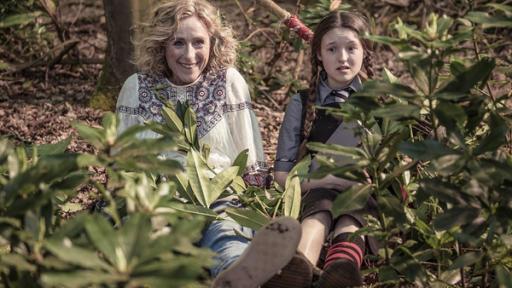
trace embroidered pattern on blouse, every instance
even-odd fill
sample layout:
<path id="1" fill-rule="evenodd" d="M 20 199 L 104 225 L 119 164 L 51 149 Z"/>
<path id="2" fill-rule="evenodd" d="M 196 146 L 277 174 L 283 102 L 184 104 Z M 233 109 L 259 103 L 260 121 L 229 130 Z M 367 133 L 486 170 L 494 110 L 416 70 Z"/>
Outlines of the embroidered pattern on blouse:
<path id="1" fill-rule="evenodd" d="M 187 87 L 174 87 L 163 75 L 153 75 L 141 73 L 137 73 L 139 88 L 138 87 L 139 107 L 118 106 L 118 112 L 141 116 L 144 120 L 163 121 L 161 114 L 163 104 L 161 99 L 175 103 L 179 100 L 185 100 L 191 107 L 196 114 L 198 138 L 201 138 L 214 128 L 218 122 L 222 119 L 225 113 L 234 112 L 252 108 L 251 102 L 245 102 L 234 104 L 226 104 L 226 98 L 227 94 L 226 89 L 226 78 L 227 70 L 223 69 L 217 73 L 209 73 L 205 75 L 196 83 Z M 178 89 L 185 89 L 185 95 L 178 93 Z M 178 99 L 184 96 L 187 99 Z"/>

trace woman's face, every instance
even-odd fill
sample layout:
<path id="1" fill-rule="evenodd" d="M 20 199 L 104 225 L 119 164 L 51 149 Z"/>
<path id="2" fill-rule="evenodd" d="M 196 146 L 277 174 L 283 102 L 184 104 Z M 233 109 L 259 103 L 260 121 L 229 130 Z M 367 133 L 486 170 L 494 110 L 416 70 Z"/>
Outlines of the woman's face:
<path id="1" fill-rule="evenodd" d="M 345 28 L 334 28 L 329 31 L 322 37 L 320 50 L 317 56 L 321 62 L 327 74 L 327 78 L 329 86 L 334 89 L 338 89 L 343 88 L 349 85 L 354 77 L 360 72 L 363 62 L 364 50 L 362 45 L 356 32 L 351 29 Z"/>
<path id="2" fill-rule="evenodd" d="M 199 78 L 208 63 L 210 50 L 210 37 L 207 28 L 201 20 L 196 16 L 192 16 L 183 19 L 173 37 L 167 43 L 165 54 L 167 64 L 172 73 L 170 81 L 177 85 L 184 85 L 192 83 Z"/>

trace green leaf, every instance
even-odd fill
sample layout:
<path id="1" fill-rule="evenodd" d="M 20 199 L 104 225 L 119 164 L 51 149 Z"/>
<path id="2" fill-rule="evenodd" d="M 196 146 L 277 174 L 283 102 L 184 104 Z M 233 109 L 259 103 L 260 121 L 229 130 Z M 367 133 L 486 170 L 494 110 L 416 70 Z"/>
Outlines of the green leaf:
<path id="1" fill-rule="evenodd" d="M 210 203 L 209 201 L 211 192 L 210 181 L 206 175 L 209 171 L 204 161 L 199 153 L 195 149 L 191 149 L 187 156 L 187 162 L 186 171 L 189 181 L 189 185 L 190 185 L 195 196 L 199 203 L 204 207 L 209 207 Z"/>
<path id="2" fill-rule="evenodd" d="M 102 120 L 102 125 L 104 129 L 105 137 L 106 142 L 111 146 L 113 145 L 116 139 L 117 135 L 117 119 L 115 114 L 111 112 L 106 112 L 103 117 Z"/>
<path id="3" fill-rule="evenodd" d="M 347 212 L 363 208 L 366 204 L 370 195 L 372 184 L 361 184 L 359 185 L 353 185 L 348 189 L 341 192 L 336 198 L 333 204 L 332 210 L 332 214 L 336 217 Z"/>
<path id="4" fill-rule="evenodd" d="M 400 278 L 397 272 L 390 266 L 383 266 L 378 268 L 378 276 L 379 282 L 398 281 Z"/>
<path id="5" fill-rule="evenodd" d="M 317 142 L 308 142 L 307 146 L 310 150 L 315 151 L 321 153 L 336 155 L 347 156 L 356 159 L 364 156 L 365 154 L 363 150 L 359 148 L 355 147 L 350 147 L 334 144 L 328 144 Z"/>
<path id="6" fill-rule="evenodd" d="M 396 103 L 398 104 L 392 104 L 381 107 L 373 110 L 369 113 L 376 117 L 380 117 L 386 119 L 393 120 L 397 120 L 415 118 L 419 118 L 420 114 L 420 107 L 414 105 L 404 104 Z"/>
<path id="7" fill-rule="evenodd" d="M 489 151 L 494 151 L 501 146 L 507 143 L 507 138 L 508 128 L 504 120 L 498 115 L 494 113 L 491 113 L 490 118 L 490 122 L 489 127 L 490 131 L 480 142 L 479 146 L 476 148 L 474 153 L 477 155 L 482 154 Z"/>
<path id="8" fill-rule="evenodd" d="M 172 129 L 170 130 L 175 131 L 181 133 L 183 132 L 183 123 L 179 116 L 178 115 L 172 108 L 166 107 L 164 106 L 162 109 L 162 115 L 167 125 Z"/>
<path id="9" fill-rule="evenodd" d="M 236 158 L 233 162 L 232 166 L 236 166 L 240 168 L 237 175 L 239 176 L 243 176 L 246 166 L 247 168 L 248 152 L 250 150 L 246 149 L 245 149 L 238 154 Z"/>
<path id="10" fill-rule="evenodd" d="M 37 11 L 35 12 L 26 13 L 13 15 L 8 16 L 0 21 L 0 29 L 3 28 L 11 27 L 12 26 L 25 25 L 30 23 L 34 23 L 35 19 L 43 13 L 41 11 Z"/>
<path id="11" fill-rule="evenodd" d="M 435 228 L 438 230 L 447 230 L 455 226 L 459 226 L 473 222 L 480 214 L 480 209 L 471 207 L 463 206 L 455 207 L 450 209 L 442 214 L 437 216 L 433 223 Z"/>
<path id="12" fill-rule="evenodd" d="M 46 144 L 38 145 L 34 147 L 28 147 L 27 152 L 27 154 L 32 154 L 32 150 L 36 148 L 38 155 L 43 156 L 50 155 L 59 154 L 64 152 L 71 142 L 71 136 L 68 136 L 67 138 L 57 143 L 53 144 Z"/>
<path id="13" fill-rule="evenodd" d="M 233 218 L 236 222 L 245 227 L 248 227 L 255 230 L 259 229 L 268 223 L 270 219 L 263 215 L 261 213 L 251 209 L 236 208 L 229 207 L 225 211 L 229 217 Z"/>
<path id="14" fill-rule="evenodd" d="M 397 83 L 392 83 L 385 81 L 373 80 L 365 82 L 363 89 L 357 92 L 352 96 L 356 97 L 360 97 L 377 98 L 383 94 L 387 94 L 392 95 L 399 98 L 409 99 L 413 99 L 417 97 L 416 91 L 412 88 L 408 86 Z"/>
<path id="15" fill-rule="evenodd" d="M 164 207 L 168 207 L 174 210 L 190 214 L 205 216 L 213 218 L 217 218 L 218 214 L 214 211 L 208 208 L 191 204 L 187 204 L 175 202 L 171 202 L 163 206 Z"/>
<path id="16" fill-rule="evenodd" d="M 117 241 L 117 236 L 111 224 L 103 217 L 99 215 L 94 215 L 86 219 L 85 226 L 86 230 L 89 238 L 94 245 L 107 259 L 110 263 L 115 264 L 116 262 L 116 255 L 115 248 Z"/>
<path id="17" fill-rule="evenodd" d="M 301 182 L 304 176 L 308 173 L 311 162 L 311 157 L 312 156 L 308 155 L 294 166 L 288 174 L 285 184 L 285 190 L 283 194 L 284 210 L 284 216 L 288 216 L 296 219 L 299 217 L 301 205 Z"/>
<path id="18" fill-rule="evenodd" d="M 456 258 L 452 264 L 450 265 L 449 270 L 458 269 L 472 265 L 479 261 L 480 261 L 483 256 L 484 255 L 480 252 L 468 252 Z"/>
<path id="19" fill-rule="evenodd" d="M 512 18 L 504 15 L 496 15 L 492 16 L 485 12 L 472 11 L 467 14 L 466 18 L 475 23 L 482 24 L 483 29 L 494 28 L 508 28 L 512 27 Z"/>
<path id="20" fill-rule="evenodd" d="M 434 140 L 427 139 L 423 141 L 417 142 L 404 142 L 399 145 L 399 149 L 401 152 L 410 156 L 416 160 L 426 161 L 438 158 L 447 155 L 457 152 L 447 147 L 441 143 Z"/>
<path id="21" fill-rule="evenodd" d="M 71 241 L 67 238 L 60 241 L 54 240 L 46 240 L 43 245 L 53 254 L 62 260 L 67 262 L 73 264 L 86 268 L 97 270 L 103 269 L 108 271 L 110 268 L 107 264 L 100 259 L 96 251 L 92 251 L 73 245 Z"/>
<path id="22" fill-rule="evenodd" d="M 134 125 L 129 127 L 125 130 L 119 135 L 118 136 L 114 145 L 114 149 L 120 149 L 124 146 L 128 145 L 139 140 L 136 135 L 141 132 L 149 129 L 149 128 L 151 124 L 147 124 L 145 125 Z"/>
<path id="23" fill-rule="evenodd" d="M 388 82 L 393 83 L 399 83 L 399 82 L 398 78 L 394 75 L 393 75 L 391 71 L 384 67 L 383 72 L 383 78 L 385 78 Z"/>
<path id="24" fill-rule="evenodd" d="M 233 181 L 236 176 L 238 175 L 238 171 L 241 170 L 239 166 L 232 166 L 234 167 L 229 167 L 224 170 L 213 178 L 210 183 L 210 191 L 208 201 L 208 205 L 216 200 L 226 189 Z"/>
<path id="25" fill-rule="evenodd" d="M 142 253 L 141 250 L 148 246 L 150 233 L 152 228 L 149 216 L 138 213 L 134 214 L 131 214 L 127 221 L 123 225 L 120 231 L 118 240 L 122 249 L 124 255 L 120 255 L 120 251 L 116 251 L 117 261 L 118 268 L 124 268 L 121 261 L 125 260 L 129 265 L 134 259 L 136 262 L 136 257 Z M 125 269 L 118 269 L 121 271 L 126 271 L 126 267 Z"/>
<path id="26" fill-rule="evenodd" d="M 196 117 L 194 113 L 190 107 L 186 109 L 185 116 L 184 124 L 185 128 L 185 135 L 189 143 L 195 147 L 197 147 L 197 126 Z"/>
<path id="27" fill-rule="evenodd" d="M 496 267 L 496 276 L 499 284 L 498 288 L 503 288 L 512 287 L 512 273 L 504 266 L 503 266 L 500 265 Z"/>
<path id="28" fill-rule="evenodd" d="M 466 70 L 458 75 L 444 86 L 444 88 L 440 89 L 440 92 L 446 92 L 467 93 L 480 82 L 483 84 L 486 82 L 495 66 L 495 60 L 488 58 L 483 58 L 478 62 L 470 67 Z"/>
<path id="29" fill-rule="evenodd" d="M 107 272 L 83 270 L 81 271 L 51 272 L 47 272 L 42 274 L 41 278 L 42 282 L 51 287 L 57 286 L 70 287 L 95 287 L 91 285 L 98 284 L 103 284 L 120 282 L 126 280 L 124 276 L 119 275 L 115 274 L 111 274 Z"/>
<path id="30" fill-rule="evenodd" d="M 503 12 L 506 16 L 511 17 L 512 15 L 512 6 L 508 5 L 493 3 L 489 3 L 485 5 L 488 6 L 500 11 Z"/>
<path id="31" fill-rule="evenodd" d="M 421 194 L 428 194 L 424 197 L 427 198 L 430 196 L 434 196 L 444 202 L 454 204 L 465 204 L 468 202 L 461 196 L 465 194 L 463 194 L 459 186 L 448 182 L 444 182 L 438 179 L 423 179 L 420 184 L 421 188 L 418 192 Z"/>
<path id="32" fill-rule="evenodd" d="M 96 128 L 88 126 L 84 124 L 79 123 L 75 123 L 73 126 L 78 132 L 81 138 L 82 138 L 94 146 L 99 150 L 103 150 L 105 149 L 105 145 L 106 139 L 105 140 L 104 130 L 101 128 Z"/>
<path id="33" fill-rule="evenodd" d="M 448 176 L 457 174 L 463 168 L 466 163 L 466 159 L 464 155 L 454 154 L 449 155 L 445 155 L 438 158 L 432 161 L 432 163 L 437 173 L 442 176 Z"/>
<path id="34" fill-rule="evenodd" d="M 28 262 L 22 255 L 18 254 L 11 253 L 9 254 L 0 254 L 0 261 L 1 265 L 5 265 L 12 266 L 16 267 L 16 270 L 21 271 L 23 271 L 36 272 L 37 270 L 36 266 Z"/>

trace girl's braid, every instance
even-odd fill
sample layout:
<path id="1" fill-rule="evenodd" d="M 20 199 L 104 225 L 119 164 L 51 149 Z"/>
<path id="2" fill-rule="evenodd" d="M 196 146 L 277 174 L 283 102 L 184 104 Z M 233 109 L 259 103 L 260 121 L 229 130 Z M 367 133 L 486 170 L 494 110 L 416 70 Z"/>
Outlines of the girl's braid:
<path id="1" fill-rule="evenodd" d="M 307 153 L 307 149 L 306 144 L 311 132 L 313 123 L 316 116 L 316 112 L 315 103 L 317 95 L 317 89 L 319 82 L 320 76 L 319 65 L 319 61 L 316 56 L 312 56 L 311 63 L 312 61 L 312 77 L 309 84 L 310 89 L 306 103 L 306 107 L 303 108 L 306 109 L 304 120 L 302 118 L 303 128 L 302 142 L 299 148 L 299 154 L 297 158 L 300 161 Z"/>
<path id="2" fill-rule="evenodd" d="M 363 66 L 366 72 L 367 76 L 368 79 L 372 79 L 374 77 L 373 60 L 373 52 L 370 50 L 372 49 L 365 49 L 365 55 L 363 59 Z"/>

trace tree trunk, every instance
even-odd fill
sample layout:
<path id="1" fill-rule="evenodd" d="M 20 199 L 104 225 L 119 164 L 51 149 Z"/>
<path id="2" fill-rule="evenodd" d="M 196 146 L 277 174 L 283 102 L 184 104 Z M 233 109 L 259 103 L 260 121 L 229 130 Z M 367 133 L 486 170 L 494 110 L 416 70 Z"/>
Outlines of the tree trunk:
<path id="1" fill-rule="evenodd" d="M 106 18 L 107 36 L 108 41 L 104 65 L 98 81 L 96 89 L 90 101 L 90 106 L 94 108 L 113 111 L 115 106 L 120 89 L 124 81 L 132 74 L 136 71 L 136 67 L 130 62 L 133 60 L 134 50 L 133 39 L 140 37 L 133 32 L 135 24 L 140 23 L 146 14 L 150 7 L 149 0 L 103 0 L 104 9 Z"/>

